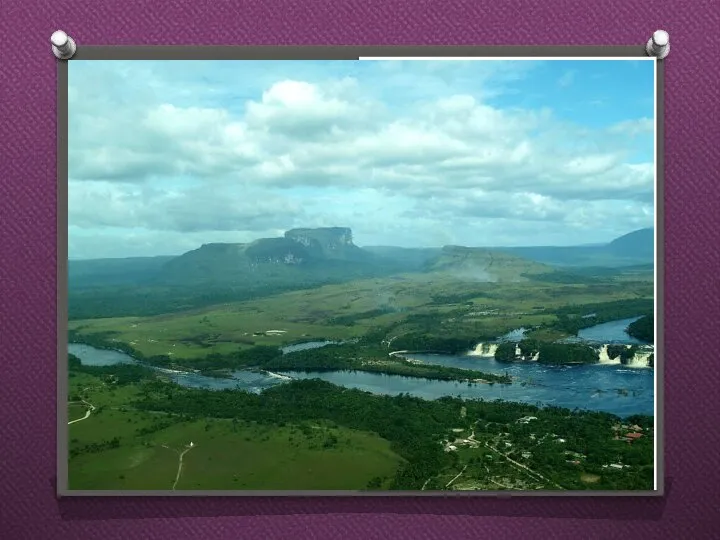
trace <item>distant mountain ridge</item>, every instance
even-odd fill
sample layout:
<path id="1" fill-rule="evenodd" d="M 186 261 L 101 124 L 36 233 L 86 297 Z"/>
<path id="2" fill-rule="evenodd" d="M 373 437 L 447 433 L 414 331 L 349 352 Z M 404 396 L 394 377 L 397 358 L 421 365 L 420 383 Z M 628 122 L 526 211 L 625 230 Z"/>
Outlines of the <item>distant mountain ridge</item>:
<path id="1" fill-rule="evenodd" d="M 159 282 L 175 284 L 185 282 L 242 283 L 292 283 L 297 280 L 306 283 L 318 283 L 342 281 L 348 279 L 386 274 L 401 269 L 398 263 L 359 248 L 353 242 L 351 229 L 343 226 L 311 229 L 293 229 L 286 231 L 282 237 L 258 239 L 247 244 L 206 244 L 195 250 L 185 253 L 166 263 L 156 277 Z"/>
<path id="2" fill-rule="evenodd" d="M 402 272 L 447 271 L 461 272 L 465 269 L 492 271 L 498 275 L 522 267 L 530 274 L 548 270 L 547 265 L 562 267 L 605 267 L 612 268 L 652 264 L 654 255 L 654 232 L 653 228 L 637 230 L 617 238 L 605 245 L 558 247 L 471 248 L 462 246 L 446 246 L 442 248 L 404 248 L 389 246 L 374 246 L 362 248 L 354 244 L 352 230 L 346 226 L 320 228 L 297 228 L 286 231 L 282 237 L 258 239 L 248 243 L 209 243 L 176 257 L 155 257 L 69 261 L 69 279 L 71 288 L 119 286 L 130 284 L 157 285 L 207 284 L 230 284 L 249 285 L 335 282 Z"/>
<path id="3" fill-rule="evenodd" d="M 617 238 L 605 245 L 591 245 L 559 247 L 555 246 L 537 247 L 514 247 L 496 248 L 502 251 L 549 265 L 567 267 L 602 267 L 617 268 L 621 267 L 654 264 L 655 238 L 653 228 L 646 228 L 637 230 Z"/>
<path id="4" fill-rule="evenodd" d="M 69 318 L 76 319 L 170 313 L 206 306 L 258 298 L 290 291 L 371 278 L 375 279 L 409 273 L 426 276 L 428 281 L 449 279 L 469 282 L 509 282 L 528 281 L 578 283 L 601 276 L 632 273 L 647 275 L 653 268 L 652 250 L 654 234 L 635 231 L 603 246 L 584 246 L 564 248 L 487 248 L 448 246 L 441 248 L 359 247 L 354 244 L 351 230 L 341 226 L 320 229 L 293 229 L 276 238 L 263 238 L 247 243 L 208 243 L 179 256 L 84 260 L 69 260 Z"/>
<path id="5" fill-rule="evenodd" d="M 643 257 L 651 260 L 654 259 L 655 249 L 655 232 L 653 228 L 646 228 L 637 230 L 617 238 L 608 244 L 607 249 L 618 256 L 633 257 Z"/>

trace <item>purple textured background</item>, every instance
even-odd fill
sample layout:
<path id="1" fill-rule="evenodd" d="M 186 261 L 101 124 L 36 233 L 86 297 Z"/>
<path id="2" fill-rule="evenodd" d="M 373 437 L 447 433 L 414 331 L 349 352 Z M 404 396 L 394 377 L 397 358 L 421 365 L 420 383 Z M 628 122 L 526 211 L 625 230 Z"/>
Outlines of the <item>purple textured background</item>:
<path id="1" fill-rule="evenodd" d="M 0 60 L 3 78 L 0 87 L 0 445 L 0 537 L 14 539 L 109 538 L 392 538 L 399 540 L 442 538 L 693 538 L 718 538 L 720 487 L 719 372 L 716 355 L 720 328 L 720 231 L 715 229 L 720 139 L 718 101 L 720 83 L 715 53 L 707 48 L 720 22 L 717 0 L 680 0 L 651 3 L 520 0 L 490 1 L 333 0 L 217 2 L 176 0 L 165 4 L 141 1 L 69 0 L 60 4 L 43 0 L 31 3 L 5 2 L 2 36 L 7 49 Z M 55 331 L 56 198 L 55 194 L 56 62 L 49 49 L 49 35 L 60 27 L 82 44 L 368 44 L 643 44 L 657 27 L 668 30 L 674 47 L 666 63 L 666 178 L 665 182 L 666 270 L 665 470 L 667 494 L 663 499 L 374 499 L 116 499 L 56 500 L 54 491 L 56 410 Z"/>

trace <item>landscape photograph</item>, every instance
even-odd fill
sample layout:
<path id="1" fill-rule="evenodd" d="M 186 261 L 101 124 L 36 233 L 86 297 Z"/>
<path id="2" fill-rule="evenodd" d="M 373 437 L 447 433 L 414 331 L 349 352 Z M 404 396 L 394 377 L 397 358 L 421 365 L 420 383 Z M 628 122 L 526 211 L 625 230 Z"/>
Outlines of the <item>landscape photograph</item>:
<path id="1" fill-rule="evenodd" d="M 438 492 L 588 493 L 649 492 L 657 489 L 656 298 L 655 62 L 650 59 L 487 59 L 456 60 L 268 61 L 74 60 L 68 64 L 67 323 L 66 392 L 60 393 L 61 456 L 67 455 L 67 492 L 356 493 Z"/>

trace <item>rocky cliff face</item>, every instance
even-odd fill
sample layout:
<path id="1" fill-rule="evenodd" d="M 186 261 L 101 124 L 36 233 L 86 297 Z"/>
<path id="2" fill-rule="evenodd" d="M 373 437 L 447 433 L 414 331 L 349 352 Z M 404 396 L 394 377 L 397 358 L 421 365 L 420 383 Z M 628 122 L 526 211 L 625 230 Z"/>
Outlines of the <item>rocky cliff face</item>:
<path id="1" fill-rule="evenodd" d="M 345 255 L 360 250 L 353 243 L 351 228 L 339 227 L 332 227 L 330 228 L 320 228 L 310 229 L 306 228 L 298 229 L 293 229 L 285 232 L 285 238 L 298 243 L 305 247 L 311 252 L 315 252 L 329 258 L 344 258 Z"/>
<path id="2" fill-rule="evenodd" d="M 313 254 L 306 246 L 290 240 L 286 238 L 268 238 L 258 240 L 249 245 L 245 252 L 246 256 L 254 263 L 268 263 L 294 265 L 301 264 L 311 258 Z"/>
<path id="3" fill-rule="evenodd" d="M 330 259 L 348 260 L 356 258 L 362 251 L 352 243 L 352 229 L 340 227 L 311 229 L 307 228 L 290 230 L 284 233 L 284 237 L 259 239 L 249 245 L 246 249 L 245 253 L 254 264 L 261 263 L 269 263 L 291 265 L 298 265 Z"/>
<path id="4" fill-rule="evenodd" d="M 167 283 L 202 283 L 210 281 L 216 284 L 228 282 L 237 283 L 252 283 L 256 288 L 268 284 L 297 284 L 299 278 L 303 283 L 345 280 L 354 277 L 383 273 L 374 264 L 374 256 L 353 244 L 351 229 L 343 227 L 289 230 L 282 237 L 262 238 L 246 244 L 215 243 L 207 244 L 173 259 L 164 265 L 158 280 Z"/>

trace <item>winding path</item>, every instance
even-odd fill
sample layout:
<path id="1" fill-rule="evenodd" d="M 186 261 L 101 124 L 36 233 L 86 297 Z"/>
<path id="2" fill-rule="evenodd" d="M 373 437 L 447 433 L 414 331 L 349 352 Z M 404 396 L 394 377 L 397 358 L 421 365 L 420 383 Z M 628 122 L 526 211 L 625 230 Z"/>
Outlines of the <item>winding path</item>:
<path id="1" fill-rule="evenodd" d="M 84 420 L 85 420 L 90 417 L 91 413 L 95 410 L 95 406 L 88 402 L 83 399 L 80 401 L 85 404 L 88 408 L 86 411 L 85 416 L 68 422 L 68 425 Z M 76 403 L 74 402 L 69 402 L 72 403 Z"/>
<path id="2" fill-rule="evenodd" d="M 180 452 L 165 445 L 160 445 L 167 449 L 175 452 L 179 454 L 178 468 L 175 480 L 172 487 L 172 491 L 176 490 L 176 486 L 180 478 L 182 472 L 183 462 L 183 458 L 186 453 L 196 446 L 191 442 L 186 448 L 186 449 Z"/>

